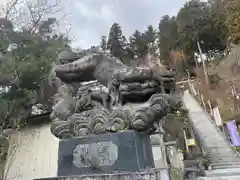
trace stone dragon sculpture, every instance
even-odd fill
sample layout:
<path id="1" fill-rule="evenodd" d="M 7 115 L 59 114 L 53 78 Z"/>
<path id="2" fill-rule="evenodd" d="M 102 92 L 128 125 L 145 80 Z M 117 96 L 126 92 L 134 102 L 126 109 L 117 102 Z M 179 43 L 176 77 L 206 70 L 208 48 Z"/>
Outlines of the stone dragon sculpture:
<path id="1" fill-rule="evenodd" d="M 92 134 L 102 134 L 108 132 L 115 132 L 127 129 L 133 129 L 137 131 L 148 133 L 154 132 L 162 118 L 179 106 L 180 100 L 175 91 L 175 74 L 171 72 L 166 72 L 163 74 L 158 74 L 150 69 L 145 69 L 137 67 L 131 67 L 127 66 L 120 61 L 116 59 L 100 53 L 94 53 L 83 58 L 73 57 L 59 57 L 52 69 L 49 78 L 49 82 L 53 90 L 53 94 L 52 98 L 53 106 L 51 116 L 52 121 L 51 130 L 52 134 L 61 139 L 84 136 Z M 88 87 L 83 83 L 96 80 L 96 85 L 104 88 Z"/>

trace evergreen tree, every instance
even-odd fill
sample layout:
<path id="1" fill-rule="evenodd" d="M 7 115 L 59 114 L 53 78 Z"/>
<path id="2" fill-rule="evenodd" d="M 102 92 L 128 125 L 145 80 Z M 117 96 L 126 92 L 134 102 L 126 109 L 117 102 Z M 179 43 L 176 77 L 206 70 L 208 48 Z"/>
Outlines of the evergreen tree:
<path id="1" fill-rule="evenodd" d="M 138 58 L 141 58 L 145 56 L 149 53 L 153 53 L 154 55 L 153 51 L 155 50 L 154 43 L 156 39 L 156 33 L 154 29 L 151 25 L 149 25 L 146 31 L 143 33 L 137 30 L 133 33 L 133 35 L 129 38 L 130 46 L 132 50 Z"/>
<path id="2" fill-rule="evenodd" d="M 163 64 L 170 65 L 171 63 L 171 50 L 177 49 L 178 46 L 179 48 L 178 29 L 177 22 L 175 17 L 170 17 L 167 15 L 166 15 L 161 18 L 159 25 L 159 39 L 160 45 L 159 43 L 160 53 L 160 59 L 165 63 Z"/>
<path id="3" fill-rule="evenodd" d="M 101 39 L 100 45 L 101 49 L 105 52 L 103 53 L 106 53 L 107 47 L 107 40 L 106 36 L 102 36 Z"/>
<path id="4" fill-rule="evenodd" d="M 156 32 L 152 25 L 149 25 L 147 28 L 147 29 L 144 34 L 145 34 L 146 38 L 146 42 L 149 44 L 154 43 L 156 39 Z"/>
<path id="5" fill-rule="evenodd" d="M 152 25 L 149 25 L 146 31 L 145 30 L 146 42 L 148 45 L 148 53 L 152 55 L 156 56 L 157 47 L 156 42 L 156 30 L 154 29 Z"/>
<path id="6" fill-rule="evenodd" d="M 197 43 L 195 42 L 199 41 L 202 42 L 201 47 L 203 52 L 207 53 L 211 50 L 221 50 L 225 49 L 226 45 L 226 41 L 222 40 L 226 38 L 226 29 L 223 23 L 224 19 L 220 18 L 224 16 L 218 17 L 216 11 L 214 12 L 212 7 L 209 3 L 198 0 L 191 0 L 184 5 L 180 10 L 177 17 L 178 26 L 181 38 L 181 42 L 183 49 L 186 54 L 191 55 L 198 50 Z"/>
<path id="7" fill-rule="evenodd" d="M 148 52 L 148 40 L 146 34 L 139 32 L 141 31 L 136 30 L 133 34 L 129 39 L 130 43 L 130 46 L 132 50 L 138 58 L 141 58 L 145 56 Z"/>
<path id="8" fill-rule="evenodd" d="M 51 5 L 42 3 L 40 4 L 31 4 L 23 1 L 20 8 L 23 8 L 26 12 L 26 17 L 23 19 L 15 18 L 16 15 L 23 10 L 13 11 L 16 4 L 12 4 L 5 17 L 0 19 L 0 52 L 1 56 L 0 63 L 0 84 L 1 88 L 0 97 L 0 131 L 5 128 L 15 128 L 24 124 L 27 118 L 31 115 L 33 107 L 36 106 L 41 110 L 46 111 L 44 112 L 52 110 L 49 101 L 51 95 L 47 80 L 48 78 L 52 63 L 57 58 L 59 50 L 65 48 L 69 43 L 67 38 L 53 28 L 56 24 L 57 20 L 52 17 L 57 6 L 57 4 Z M 12 21 L 8 19 L 14 19 Z"/>
<path id="9" fill-rule="evenodd" d="M 107 46 L 110 51 L 111 55 L 118 58 L 122 60 L 125 52 L 124 53 L 126 44 L 126 39 L 123 35 L 122 29 L 121 28 L 119 24 L 115 23 L 114 23 L 110 29 L 107 45 Z"/>
<path id="10" fill-rule="evenodd" d="M 222 0 L 221 2 L 223 3 L 226 10 L 226 22 L 230 35 L 231 38 L 234 43 L 238 43 L 240 39 L 240 17 L 239 19 L 240 13 L 240 1 L 238 0 Z"/>
<path id="11" fill-rule="evenodd" d="M 50 96 L 48 92 L 47 80 L 50 70 L 52 62 L 56 60 L 59 50 L 63 48 L 69 42 L 63 35 L 49 35 L 41 33 L 37 34 L 33 34 L 30 32 L 25 30 L 17 31 L 4 29 L 4 35 L 0 39 L 0 44 L 4 45 L 1 50 L 2 55 L 0 65 L 1 79 L 2 81 L 0 82 L 2 89 L 0 96 L 0 112 L 1 124 L 3 128 L 10 127 L 15 127 L 23 123 L 22 120 L 25 120 L 31 114 L 33 105 L 40 104 L 42 110 L 48 111 L 50 107 L 48 103 Z"/>

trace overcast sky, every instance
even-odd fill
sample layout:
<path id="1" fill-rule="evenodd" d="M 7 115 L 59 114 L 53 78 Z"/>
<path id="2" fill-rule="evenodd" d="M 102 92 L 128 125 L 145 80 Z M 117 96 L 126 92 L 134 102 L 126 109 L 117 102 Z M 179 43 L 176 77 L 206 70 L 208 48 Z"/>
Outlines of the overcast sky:
<path id="1" fill-rule="evenodd" d="M 79 46 L 83 48 L 86 48 L 92 45 L 99 44 L 100 40 L 100 37 L 104 35 L 107 36 L 111 25 L 115 22 L 119 23 L 123 29 L 124 35 L 129 36 L 137 29 L 141 31 L 145 29 L 150 24 L 156 27 L 161 17 L 166 14 L 171 15 L 175 15 L 184 3 L 187 0 L 69 0 L 67 11 L 72 13 L 68 17 L 68 21 L 72 27 L 70 35 L 76 39 L 73 44 L 75 46 Z"/>
<path id="2" fill-rule="evenodd" d="M 62 4 L 64 11 L 67 15 L 65 19 L 63 29 L 71 26 L 70 37 L 75 39 L 72 44 L 76 47 L 87 48 L 93 45 L 99 44 L 102 35 L 108 36 L 108 32 L 112 24 L 116 22 L 120 24 L 123 30 L 125 36 L 129 36 L 137 29 L 142 31 L 150 24 L 157 27 L 161 17 L 166 14 L 171 15 L 175 15 L 181 7 L 187 0 L 59 0 L 65 3 Z M 0 4 L 11 1 L 12 0 L 0 0 Z M 50 0 L 55 1 L 57 0 Z"/>

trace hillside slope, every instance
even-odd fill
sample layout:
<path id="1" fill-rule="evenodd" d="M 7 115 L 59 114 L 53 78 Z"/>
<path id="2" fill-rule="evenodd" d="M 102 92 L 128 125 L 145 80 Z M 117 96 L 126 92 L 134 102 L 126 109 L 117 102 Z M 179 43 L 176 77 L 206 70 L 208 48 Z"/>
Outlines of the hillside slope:
<path id="1" fill-rule="evenodd" d="M 237 62 L 240 62 L 240 46 L 233 46 L 232 49 L 231 53 L 218 65 L 217 70 L 218 75 L 223 79 L 228 80 L 240 80 L 240 64 Z"/>
<path id="2" fill-rule="evenodd" d="M 232 97 L 232 88 L 229 82 L 229 80 L 233 82 L 236 88 L 236 92 L 240 94 L 240 63 L 238 63 L 238 61 L 240 62 L 240 46 L 233 46 L 232 49 L 231 53 L 220 62 L 216 69 L 216 72 L 221 79 L 218 86 L 214 89 L 209 88 L 204 82 L 205 82 L 202 68 L 198 69 L 196 69 L 196 72 L 198 77 L 196 83 L 195 83 L 198 90 L 202 93 L 204 97 L 204 101 L 207 103 L 208 100 L 212 101 L 213 107 L 216 103 L 219 106 L 224 120 L 226 120 L 231 117 L 235 116 L 235 115 L 240 113 L 240 110 L 236 111 L 236 103 L 240 105 L 240 100 L 237 100 Z M 209 66 L 208 69 L 210 70 Z"/>

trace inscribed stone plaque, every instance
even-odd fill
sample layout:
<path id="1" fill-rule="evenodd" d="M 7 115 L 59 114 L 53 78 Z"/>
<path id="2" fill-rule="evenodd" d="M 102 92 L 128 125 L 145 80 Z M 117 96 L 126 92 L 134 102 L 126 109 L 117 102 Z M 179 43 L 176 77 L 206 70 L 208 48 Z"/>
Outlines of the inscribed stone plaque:
<path id="1" fill-rule="evenodd" d="M 105 142 L 101 142 L 86 144 L 81 144 L 77 145 L 75 149 L 73 151 L 73 163 L 76 167 L 80 168 L 87 167 L 91 167 L 92 161 L 94 161 L 94 157 L 96 162 L 98 159 L 97 165 L 101 167 L 106 166 L 111 166 L 114 164 L 118 157 L 118 149 L 116 145 L 111 142 L 113 141 L 107 141 Z"/>
<path id="2" fill-rule="evenodd" d="M 135 172 L 144 170 L 146 168 L 154 168 L 154 163 L 151 145 L 149 136 L 140 134 L 134 131 L 127 131 L 125 132 L 121 132 L 109 134 L 97 135 L 80 138 L 77 138 L 65 140 L 61 140 L 59 143 L 58 175 L 59 176 L 65 176 L 87 174 L 112 173 L 115 172 Z"/>

